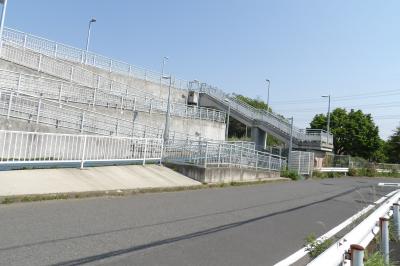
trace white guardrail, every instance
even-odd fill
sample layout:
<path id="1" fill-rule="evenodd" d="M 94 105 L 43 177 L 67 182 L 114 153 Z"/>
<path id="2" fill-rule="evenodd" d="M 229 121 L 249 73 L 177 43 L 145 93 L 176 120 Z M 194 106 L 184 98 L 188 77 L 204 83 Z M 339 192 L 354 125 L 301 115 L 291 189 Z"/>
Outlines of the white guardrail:
<path id="1" fill-rule="evenodd" d="M 104 162 L 108 161 L 117 162 L 133 162 L 137 161 L 144 164 L 148 161 L 160 161 L 162 154 L 163 144 L 162 139 L 146 138 L 135 138 L 113 137 L 87 135 L 63 134 L 32 132 L 12 131 L 0 130 L 0 167 L 9 165 L 59 163 L 79 163 L 82 168 L 86 162 Z"/>
<path id="2" fill-rule="evenodd" d="M 330 247 L 307 265 L 312 266 L 329 266 L 350 265 L 347 254 L 349 254 L 350 247 L 355 245 L 360 249 L 365 249 L 378 233 L 380 229 L 380 218 L 389 214 L 391 207 L 399 201 L 400 197 L 400 190 L 395 190 L 376 201 L 345 221 L 317 239 L 318 242 L 331 238 L 361 217 L 372 210 L 378 205 L 377 209 L 357 225 L 348 233 L 342 237 Z M 309 253 L 306 246 L 283 260 L 275 264 L 274 266 L 287 266 L 293 264 Z M 364 265 L 362 264 L 353 264 L 356 265 Z"/>
<path id="3" fill-rule="evenodd" d="M 16 88 L 19 92 L 28 90 L 31 93 L 43 93 L 52 98 L 60 101 L 65 100 L 95 106 L 102 106 L 111 107 L 129 110 L 135 110 L 149 112 L 161 112 L 165 113 L 167 110 L 167 100 L 158 98 L 151 94 L 125 84 L 107 78 L 85 69 L 34 51 L 5 42 L 1 51 L 1 56 L 5 59 L 54 76 L 71 81 L 68 82 L 29 75 L 25 75 L 4 70 L 1 71 L 3 82 L 8 86 Z M 226 115 L 224 111 L 217 110 L 204 107 L 191 106 L 181 103 L 171 103 L 171 115 L 194 119 L 209 120 L 224 123 Z"/>

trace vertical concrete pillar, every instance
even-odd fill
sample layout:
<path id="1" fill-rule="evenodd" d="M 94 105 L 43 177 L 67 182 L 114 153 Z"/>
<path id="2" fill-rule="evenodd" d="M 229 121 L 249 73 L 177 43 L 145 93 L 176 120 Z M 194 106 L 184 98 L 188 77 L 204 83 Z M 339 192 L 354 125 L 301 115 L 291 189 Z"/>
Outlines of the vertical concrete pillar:
<path id="1" fill-rule="evenodd" d="M 260 149 L 265 148 L 265 146 L 266 132 L 262 130 L 257 127 L 252 127 L 251 130 L 251 138 L 253 142 L 255 142 L 257 151 L 258 150 L 262 150 Z"/>

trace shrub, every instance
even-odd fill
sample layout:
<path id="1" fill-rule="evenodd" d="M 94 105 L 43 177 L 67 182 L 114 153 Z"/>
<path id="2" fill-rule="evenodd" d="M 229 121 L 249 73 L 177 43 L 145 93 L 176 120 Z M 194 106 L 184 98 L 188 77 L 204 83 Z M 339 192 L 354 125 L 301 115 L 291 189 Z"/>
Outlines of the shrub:
<path id="1" fill-rule="evenodd" d="M 284 177 L 290 178 L 290 179 L 295 181 L 300 179 L 300 175 L 297 172 L 288 170 L 284 170 L 282 171 L 281 172 L 281 176 Z"/>
<path id="2" fill-rule="evenodd" d="M 350 168 L 348 172 L 348 175 L 351 176 L 358 176 L 358 172 L 357 169 L 353 168 Z"/>

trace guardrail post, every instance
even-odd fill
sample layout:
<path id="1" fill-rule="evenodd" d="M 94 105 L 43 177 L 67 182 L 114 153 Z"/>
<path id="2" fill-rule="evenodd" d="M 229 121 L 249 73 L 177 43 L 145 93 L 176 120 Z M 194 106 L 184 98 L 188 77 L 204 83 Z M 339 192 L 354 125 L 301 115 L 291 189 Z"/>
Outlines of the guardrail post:
<path id="1" fill-rule="evenodd" d="M 379 221 L 380 227 L 380 250 L 384 258 L 385 264 L 388 264 L 389 262 L 389 231 L 388 227 L 389 219 L 385 217 L 380 217 Z"/>
<path id="2" fill-rule="evenodd" d="M 12 93 L 11 91 L 8 105 L 7 118 L 8 120 L 10 117 L 12 104 L 13 92 Z"/>
<path id="3" fill-rule="evenodd" d="M 352 244 L 350 247 L 351 265 L 354 266 L 363 266 L 364 264 L 363 260 L 364 258 L 364 248 L 361 246 L 356 244 Z"/>
<path id="4" fill-rule="evenodd" d="M 400 204 L 398 203 L 394 203 L 393 205 L 393 209 L 394 227 L 397 240 L 400 240 Z"/>
<path id="5" fill-rule="evenodd" d="M 84 137 L 83 150 L 82 148 L 81 162 L 80 169 L 83 169 L 84 165 L 85 155 L 86 147 L 87 139 L 87 135 L 85 135 Z"/>
<path id="6" fill-rule="evenodd" d="M 143 159 L 143 165 L 145 165 L 146 160 L 147 146 L 147 138 L 145 138 L 144 150 Z"/>
<path id="7" fill-rule="evenodd" d="M 42 99 L 40 96 L 38 103 L 37 111 L 36 124 L 40 123 L 39 122 L 41 107 L 42 103 Z"/>

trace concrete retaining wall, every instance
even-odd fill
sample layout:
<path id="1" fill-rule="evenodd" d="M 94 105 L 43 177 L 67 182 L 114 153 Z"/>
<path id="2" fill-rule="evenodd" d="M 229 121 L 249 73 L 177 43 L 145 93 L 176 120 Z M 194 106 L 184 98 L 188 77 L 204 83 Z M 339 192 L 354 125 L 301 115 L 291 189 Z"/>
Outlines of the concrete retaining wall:
<path id="1" fill-rule="evenodd" d="M 252 169 L 242 168 L 236 168 L 234 167 L 230 168 L 226 167 L 214 168 L 204 168 L 192 165 L 184 165 L 168 163 L 167 162 L 166 166 L 176 171 L 181 173 L 186 176 L 203 183 L 223 183 L 234 182 L 253 181 L 257 181 L 266 179 L 271 178 L 280 178 L 280 173 L 271 171 L 271 172 Z"/>

